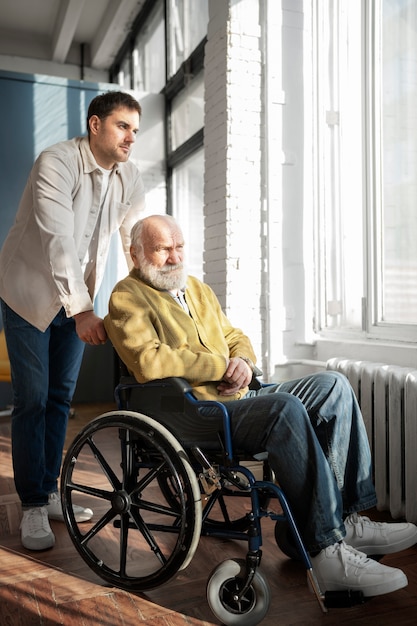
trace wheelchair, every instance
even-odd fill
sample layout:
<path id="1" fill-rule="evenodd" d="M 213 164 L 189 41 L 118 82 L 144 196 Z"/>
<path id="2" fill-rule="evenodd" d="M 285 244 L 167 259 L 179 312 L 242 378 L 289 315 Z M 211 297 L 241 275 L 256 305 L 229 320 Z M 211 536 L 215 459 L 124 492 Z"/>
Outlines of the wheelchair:
<path id="1" fill-rule="evenodd" d="M 168 378 L 141 384 L 128 375 L 122 375 L 115 391 L 117 409 L 95 418 L 81 430 L 67 450 L 61 472 L 61 496 L 65 523 L 74 546 L 87 564 L 101 579 L 112 585 L 130 592 L 143 592 L 167 583 L 189 564 L 193 557 L 201 535 L 247 541 L 247 558 L 228 559 L 214 568 L 207 583 L 207 600 L 212 612 L 221 623 L 227 625 L 251 626 L 258 624 L 267 614 L 270 602 L 270 588 L 260 568 L 262 553 L 261 520 L 268 518 L 275 522 L 275 540 L 284 554 L 304 562 L 308 582 L 324 613 L 331 606 L 351 606 L 363 601 L 359 592 L 321 592 L 310 561 L 284 493 L 276 482 L 265 455 L 261 460 L 262 476 L 258 478 L 233 447 L 227 403 L 197 400 L 188 382 L 180 378 Z M 175 433 L 175 417 L 178 413 L 200 421 L 202 426 L 216 419 L 215 435 L 203 434 L 204 441 L 194 442 L 192 436 Z M 79 502 L 95 511 L 91 522 L 77 523 L 72 505 Z M 228 507 L 237 497 L 246 503 L 246 512 L 234 516 L 229 514 Z M 278 499 L 282 513 L 272 512 L 268 506 L 272 498 Z"/>

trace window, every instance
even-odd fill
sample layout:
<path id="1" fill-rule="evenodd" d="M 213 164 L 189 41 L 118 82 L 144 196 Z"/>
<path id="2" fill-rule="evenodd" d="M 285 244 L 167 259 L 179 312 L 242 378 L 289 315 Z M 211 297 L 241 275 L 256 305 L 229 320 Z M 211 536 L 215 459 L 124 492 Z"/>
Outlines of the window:
<path id="1" fill-rule="evenodd" d="M 316 194 L 317 229 L 316 237 L 319 272 L 319 318 L 321 322 L 321 330 L 342 328 L 360 330 L 362 324 L 361 305 L 364 293 L 363 224 L 363 157 L 362 144 L 363 128 L 362 111 L 361 0 L 335 2 L 328 0 L 317 5 L 315 38 L 316 42 L 315 72 L 317 77 L 315 107 L 311 115 L 317 119 L 316 137 L 312 140 L 316 155 L 313 179 L 317 181 Z"/>
<path id="2" fill-rule="evenodd" d="M 153 93 L 159 93 L 164 87 L 166 80 L 165 28 L 164 11 L 164 7 L 163 2 L 158 2 L 148 17 L 135 40 L 133 52 L 133 59 L 134 77 L 133 88 L 138 91 L 145 91 Z"/>
<path id="3" fill-rule="evenodd" d="M 417 227 L 417 216 L 413 201 L 416 172 L 417 137 L 414 126 L 417 97 L 415 72 L 417 17 L 416 3 L 405 0 L 374 0 L 366 4 L 359 0 L 328 0 L 318 3 L 313 28 L 314 71 L 317 79 L 312 118 L 315 172 L 311 178 L 318 183 L 315 190 L 316 209 L 317 315 L 318 331 L 362 335 L 369 337 L 414 340 L 415 332 L 410 325 L 417 323 L 417 250 L 413 240 Z"/>
<path id="4" fill-rule="evenodd" d="M 186 246 L 186 259 L 188 271 L 195 276 L 203 280 L 202 261 L 202 253 L 204 238 L 203 209 L 203 190 L 204 166 L 203 149 L 201 148 L 190 157 L 181 162 L 172 172 L 172 192 L 174 211 L 174 215 L 181 225 L 184 235 Z"/>
<path id="5" fill-rule="evenodd" d="M 177 72 L 181 65 L 191 54 L 207 33 L 208 15 L 208 0 L 198 0 L 198 8 L 194 0 L 168 0 L 168 44 L 169 48 L 168 53 L 169 60 L 168 67 L 168 77 L 170 78 Z"/>
<path id="6" fill-rule="evenodd" d="M 146 0 L 128 37 L 122 47 L 110 75 L 125 87 L 147 94 L 162 93 L 165 99 L 165 125 L 167 212 L 177 217 L 186 235 L 188 259 L 190 272 L 202 278 L 203 268 L 204 227 L 203 222 L 203 189 L 204 167 L 203 163 L 204 89 L 204 47 L 208 21 L 208 0 L 200 0 L 197 12 L 194 0 Z M 153 196 L 149 194 L 147 189 L 147 208 L 151 205 Z M 154 212 L 161 212 L 160 201 Z M 155 197 L 160 198 L 160 192 Z"/>
<path id="7" fill-rule="evenodd" d="M 415 71 L 417 54 L 417 4 L 409 0 L 383 0 L 380 15 L 376 12 L 379 4 L 375 5 L 378 28 L 376 34 L 379 45 L 376 51 L 376 102 L 380 101 L 380 115 L 376 118 L 379 124 L 376 131 L 381 137 L 381 155 L 380 190 L 382 209 L 379 217 L 377 259 L 380 271 L 377 284 L 378 296 L 377 320 L 385 324 L 417 324 L 417 247 L 416 243 L 417 223 L 416 198 L 417 184 L 417 76 Z"/>
<path id="8" fill-rule="evenodd" d="M 170 118 L 171 122 L 170 145 L 171 149 L 175 150 L 202 128 L 204 124 L 204 89 L 203 74 L 201 71 L 196 78 L 189 82 L 178 94 L 171 102 L 171 113 Z"/>
<path id="9" fill-rule="evenodd" d="M 132 80 L 131 75 L 131 67 L 130 58 L 126 57 L 121 64 L 118 73 L 117 81 L 121 86 L 125 88 L 130 89 Z"/>

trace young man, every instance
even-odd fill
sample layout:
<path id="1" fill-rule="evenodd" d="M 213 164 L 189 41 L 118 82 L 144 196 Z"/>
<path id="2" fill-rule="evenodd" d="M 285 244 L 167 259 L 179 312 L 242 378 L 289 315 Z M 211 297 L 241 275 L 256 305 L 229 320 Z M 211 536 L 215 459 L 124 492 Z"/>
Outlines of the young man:
<path id="1" fill-rule="evenodd" d="M 98 345 L 105 342 L 107 337 L 103 322 L 93 311 L 93 301 L 102 280 L 111 236 L 116 230 L 120 231 L 126 256 L 129 260 L 130 230 L 144 208 L 144 188 L 139 171 L 129 158 L 139 128 L 141 106 L 133 97 L 124 92 L 109 92 L 95 97 L 89 106 L 87 121 L 88 135 L 59 143 L 43 151 L 34 164 L 21 200 L 15 221 L 0 253 L 0 292 L 3 320 L 11 368 L 14 406 L 12 418 L 12 446 L 14 478 L 23 511 L 21 538 L 23 546 L 31 550 L 43 550 L 53 546 L 55 539 L 47 518 L 63 519 L 57 484 L 61 464 L 68 414 L 80 367 L 85 344 Z M 76 507 L 75 512 L 78 521 L 90 519 L 93 511 Z"/>
<path id="2" fill-rule="evenodd" d="M 120 357 L 139 382 L 172 376 L 184 377 L 191 383 L 197 397 L 227 402 L 232 424 L 232 439 L 237 447 L 253 454 L 267 450 L 270 463 L 289 501 L 302 537 L 311 555 L 316 575 L 323 590 L 361 589 L 365 596 L 375 596 L 394 591 L 407 585 L 407 578 L 401 570 L 389 567 L 369 558 L 365 554 L 384 554 L 406 549 L 417 542 L 417 527 L 409 523 L 387 524 L 375 523 L 358 513 L 376 505 L 375 491 L 371 479 L 371 462 L 367 437 L 359 407 L 347 379 L 336 372 L 325 372 L 254 391 L 247 389 L 252 377 L 255 355 L 248 337 L 228 321 L 210 287 L 187 275 L 184 265 L 184 244 L 182 232 L 175 220 L 168 216 L 152 216 L 137 223 L 132 230 L 131 254 L 134 266 L 128 277 L 118 283 L 111 296 L 108 316 L 104 320 L 107 332 Z M 206 439 L 210 434 L 202 420 L 191 423 L 175 414 L 175 429 L 179 436 Z"/>

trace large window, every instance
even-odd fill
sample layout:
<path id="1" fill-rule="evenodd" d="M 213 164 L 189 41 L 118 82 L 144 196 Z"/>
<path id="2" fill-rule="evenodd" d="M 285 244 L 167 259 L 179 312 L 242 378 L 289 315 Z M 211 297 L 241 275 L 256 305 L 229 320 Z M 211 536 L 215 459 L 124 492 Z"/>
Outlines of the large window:
<path id="1" fill-rule="evenodd" d="M 417 323 L 417 253 L 414 234 L 417 230 L 417 213 L 415 206 L 417 136 L 416 129 L 417 81 L 415 69 L 417 54 L 417 4 L 412 0 L 326 0 L 317 4 L 313 22 L 313 42 L 316 88 L 312 115 L 314 132 L 315 164 L 316 236 L 318 330 L 394 339 L 415 339 L 415 330 L 411 325 Z"/>
<path id="2" fill-rule="evenodd" d="M 147 0 L 120 52 L 111 74 L 122 86 L 144 93 L 159 93 L 165 95 L 165 129 L 167 205 L 165 210 L 178 219 L 185 232 L 190 270 L 195 275 L 202 277 L 204 232 L 203 223 L 203 183 L 204 171 L 203 158 L 204 88 L 203 72 L 205 39 L 208 21 L 208 0 L 198 0 L 199 7 L 196 12 L 195 0 Z"/>

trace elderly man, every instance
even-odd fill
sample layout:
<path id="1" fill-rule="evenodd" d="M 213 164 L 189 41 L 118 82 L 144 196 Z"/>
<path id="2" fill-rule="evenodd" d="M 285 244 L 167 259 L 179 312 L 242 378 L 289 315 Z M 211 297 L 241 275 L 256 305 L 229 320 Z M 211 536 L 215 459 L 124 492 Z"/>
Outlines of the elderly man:
<path id="1" fill-rule="evenodd" d="M 235 446 L 252 454 L 268 451 L 270 464 L 287 496 L 322 589 L 330 591 L 348 589 L 361 590 L 365 596 L 376 596 L 397 590 L 407 585 L 407 578 L 401 570 L 389 567 L 369 558 L 367 554 L 385 554 L 405 549 L 417 542 L 417 527 L 408 523 L 391 524 L 374 522 L 358 513 L 376 505 L 376 496 L 372 481 L 370 452 L 362 417 L 353 392 L 346 378 L 336 372 L 325 372 L 300 379 L 262 388 L 256 391 L 248 389 L 253 373 L 255 355 L 249 339 L 240 329 L 234 327 L 224 314 L 216 297 L 208 285 L 187 274 L 184 264 L 184 241 L 181 228 L 171 216 L 151 216 L 138 222 L 132 229 L 131 252 L 134 267 L 128 276 L 117 284 L 110 298 L 109 312 L 104 321 L 108 335 L 120 357 L 139 382 L 173 376 L 184 377 L 190 382 L 197 397 L 226 402 L 231 416 L 232 436 Z M 175 428 L 176 434 L 192 434 L 203 441 L 209 434 L 201 420 L 192 424 L 176 416 Z"/>

